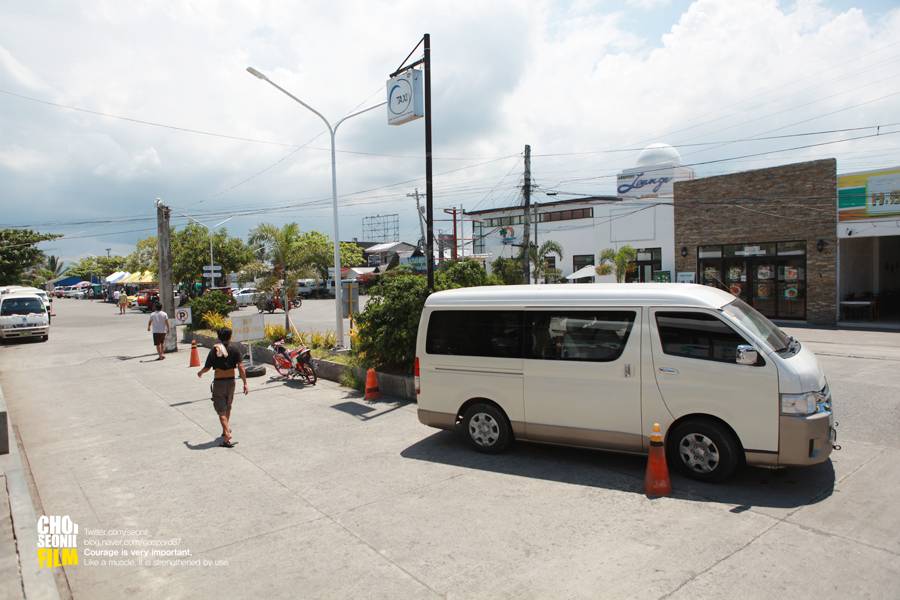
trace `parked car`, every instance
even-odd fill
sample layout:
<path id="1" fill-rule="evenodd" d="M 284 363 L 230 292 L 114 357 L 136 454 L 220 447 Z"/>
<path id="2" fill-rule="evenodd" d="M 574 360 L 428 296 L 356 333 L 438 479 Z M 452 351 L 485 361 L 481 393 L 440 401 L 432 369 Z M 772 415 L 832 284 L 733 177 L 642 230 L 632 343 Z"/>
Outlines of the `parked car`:
<path id="1" fill-rule="evenodd" d="M 448 290 L 429 295 L 419 323 L 414 369 L 420 422 L 434 427 L 458 430 L 477 451 L 499 453 L 515 439 L 647 454 L 653 422 L 663 426 L 668 464 L 695 479 L 721 482 L 743 463 L 765 467 L 804 466 L 825 462 L 832 452 L 835 434 L 831 392 L 814 354 L 750 306 L 724 291 L 696 284 L 627 284 L 502 286 Z"/>
<path id="2" fill-rule="evenodd" d="M 239 307 L 249 306 L 254 304 L 258 293 L 256 288 L 250 287 L 239 289 L 233 296 Z"/>
<path id="3" fill-rule="evenodd" d="M 65 293 L 71 289 L 71 286 L 56 286 L 53 291 L 53 295 L 58 298 L 65 297 Z"/>
<path id="4" fill-rule="evenodd" d="M 316 288 L 316 279 L 299 279 L 297 282 L 297 293 L 300 297 L 305 298 L 309 298 L 313 295 Z"/>

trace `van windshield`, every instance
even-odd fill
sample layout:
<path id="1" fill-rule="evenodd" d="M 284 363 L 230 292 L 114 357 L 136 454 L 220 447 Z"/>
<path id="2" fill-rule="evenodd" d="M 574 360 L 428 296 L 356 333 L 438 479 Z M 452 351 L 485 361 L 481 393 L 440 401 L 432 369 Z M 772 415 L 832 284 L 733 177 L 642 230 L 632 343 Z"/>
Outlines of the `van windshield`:
<path id="1" fill-rule="evenodd" d="M 758 337 L 768 343 L 775 352 L 780 352 L 790 347 L 790 337 L 786 334 L 766 317 L 740 299 L 736 299 L 721 309 L 723 313 L 742 325 Z"/>
<path id="2" fill-rule="evenodd" d="M 36 298 L 5 298 L 0 307 L 0 316 L 25 315 L 44 312 L 44 306 L 40 299 Z"/>

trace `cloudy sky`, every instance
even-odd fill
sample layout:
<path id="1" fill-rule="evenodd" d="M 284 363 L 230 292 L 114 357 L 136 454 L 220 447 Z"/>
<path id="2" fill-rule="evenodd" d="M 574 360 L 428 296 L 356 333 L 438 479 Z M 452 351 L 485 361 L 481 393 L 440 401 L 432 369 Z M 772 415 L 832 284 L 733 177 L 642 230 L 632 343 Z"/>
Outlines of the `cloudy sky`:
<path id="1" fill-rule="evenodd" d="M 534 176 L 539 192 L 614 194 L 615 172 L 633 165 L 640 148 L 653 141 L 673 144 L 700 177 L 813 158 L 836 157 L 840 173 L 900 164 L 900 102 L 900 10 L 890 0 L 834 0 L 783 2 L 755 0 L 390 1 L 103 1 L 37 1 L 0 3 L 0 226 L 27 225 L 67 235 L 44 248 L 70 260 L 87 254 L 124 253 L 155 228 L 153 199 L 160 197 L 176 212 L 213 225 L 236 211 L 259 210 L 228 221 L 229 232 L 242 236 L 259 221 L 292 222 L 331 234 L 329 139 L 320 119 L 244 69 L 252 65 L 333 120 L 384 100 L 386 75 L 396 69 L 425 31 L 432 35 L 435 206 L 474 209 L 519 203 L 523 145 L 532 145 Z M 401 238 L 414 242 L 418 235 L 413 188 L 424 192 L 424 121 L 389 127 L 383 108 L 343 123 L 337 137 L 341 238 L 361 237 L 363 216 L 400 213 Z M 775 139 L 745 139 L 814 133 Z"/>

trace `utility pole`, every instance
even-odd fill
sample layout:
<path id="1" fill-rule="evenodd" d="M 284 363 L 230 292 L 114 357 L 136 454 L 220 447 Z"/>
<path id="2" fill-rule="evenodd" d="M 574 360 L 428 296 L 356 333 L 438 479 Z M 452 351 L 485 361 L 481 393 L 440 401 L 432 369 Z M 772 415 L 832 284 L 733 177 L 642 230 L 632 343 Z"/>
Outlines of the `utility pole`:
<path id="1" fill-rule="evenodd" d="M 175 309 L 174 302 L 170 236 L 170 209 L 162 203 L 161 199 L 156 199 L 158 235 L 158 246 L 160 297 L 163 309 L 169 317 L 170 334 L 166 336 L 165 351 L 170 352 L 177 351 L 177 343 L 174 317 Z"/>
<path id="2" fill-rule="evenodd" d="M 434 258 L 433 253 L 434 249 L 433 188 L 432 165 L 432 123 L 431 100 L 431 67 L 430 44 L 430 34 L 426 33 L 423 37 L 424 102 L 425 120 L 426 185 L 426 196 L 427 232 L 426 236 L 427 256 L 426 264 L 427 270 L 427 289 L 430 294 L 434 289 Z"/>
<path id="3" fill-rule="evenodd" d="M 106 248 L 107 258 L 111 258 L 110 257 L 111 248 Z"/>
<path id="4" fill-rule="evenodd" d="M 418 190 L 416 187 L 413 194 L 407 193 L 406 196 L 409 197 L 415 197 L 416 201 L 417 218 L 418 218 L 420 226 L 421 238 L 424 242 L 426 237 L 425 228 L 425 218 L 422 212 Z"/>
<path id="5" fill-rule="evenodd" d="M 523 253 L 523 263 L 524 277 L 527 284 L 531 285 L 531 273 L 529 257 L 530 255 L 530 220 L 531 198 L 531 149 L 530 145 L 525 145 L 524 156 L 524 183 L 523 187 L 524 201 Z"/>
<path id="6" fill-rule="evenodd" d="M 453 207 L 450 209 L 445 209 L 442 211 L 446 214 L 452 215 L 453 221 L 453 246 L 451 250 L 451 257 L 454 261 L 458 259 L 458 255 L 457 251 L 458 243 L 457 220 L 457 207 Z"/>

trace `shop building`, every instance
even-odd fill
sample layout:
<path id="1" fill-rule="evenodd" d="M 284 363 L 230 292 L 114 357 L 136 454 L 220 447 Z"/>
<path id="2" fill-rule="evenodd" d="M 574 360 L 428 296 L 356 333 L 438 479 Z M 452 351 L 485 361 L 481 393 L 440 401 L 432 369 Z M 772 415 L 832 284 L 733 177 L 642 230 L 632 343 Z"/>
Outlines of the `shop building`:
<path id="1" fill-rule="evenodd" d="M 832 325 L 838 317 L 837 288 L 838 269 L 836 160 L 826 159 L 678 182 L 674 186 L 674 239 L 676 280 L 697 282 L 726 289 L 770 318 Z"/>
<path id="2" fill-rule="evenodd" d="M 682 166 L 679 152 L 666 144 L 654 144 L 644 149 L 638 156 L 635 167 L 624 170 L 617 175 L 617 194 L 613 196 L 598 196 L 532 203 L 530 241 L 538 246 L 550 239 L 559 243 L 563 250 L 562 260 L 553 255 L 546 257 L 550 267 L 558 270 L 561 279 L 584 268 L 597 265 L 600 253 L 607 248 L 616 250 L 628 244 L 637 250 L 637 261 L 634 269 L 627 274 L 626 281 L 665 281 L 673 279 L 674 263 L 673 215 L 672 208 L 674 182 L 693 178 L 693 170 Z M 473 222 L 473 252 L 490 268 L 490 263 L 498 257 L 510 258 L 518 256 L 523 242 L 524 208 L 519 205 L 466 212 L 466 218 Z M 584 277 L 582 281 L 591 281 L 594 277 Z"/>
<path id="3" fill-rule="evenodd" d="M 838 176 L 838 201 L 837 230 L 839 241 L 839 313 L 841 321 L 850 322 L 859 321 L 887 325 L 900 325 L 900 167 L 845 174 Z"/>

